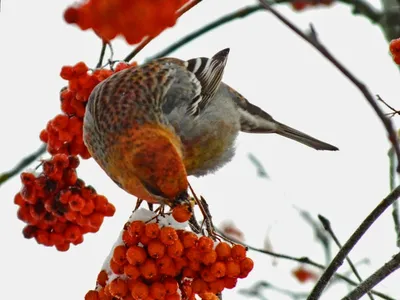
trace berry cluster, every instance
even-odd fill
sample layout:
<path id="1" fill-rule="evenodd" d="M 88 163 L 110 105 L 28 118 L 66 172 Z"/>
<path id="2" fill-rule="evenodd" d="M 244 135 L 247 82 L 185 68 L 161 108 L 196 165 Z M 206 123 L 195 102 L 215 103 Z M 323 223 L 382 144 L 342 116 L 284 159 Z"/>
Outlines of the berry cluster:
<path id="1" fill-rule="evenodd" d="M 176 11 L 185 4 L 188 0 L 171 0 L 167 1 L 153 0 L 128 1 L 118 0 L 100 1 L 92 0 L 88 0 L 78 5 L 67 8 L 64 14 L 64 18 L 67 23 L 78 25 L 82 30 L 93 29 L 94 32 L 105 41 L 109 41 L 113 39 L 118 35 L 122 35 L 130 45 L 138 43 L 146 36 L 156 36 L 165 29 L 174 25 L 177 17 Z"/>
<path id="2" fill-rule="evenodd" d="M 333 0 L 296 0 L 292 2 L 291 1 L 291 5 L 294 10 L 299 11 L 304 10 L 305 8 L 318 6 L 319 5 L 326 5 L 326 6 L 330 5 L 335 1 Z"/>
<path id="3" fill-rule="evenodd" d="M 396 39 L 395 39 L 390 42 L 389 48 L 394 61 L 396 64 L 400 65 L 400 38 Z"/>
<path id="4" fill-rule="evenodd" d="M 153 223 L 138 220 L 140 214 L 148 211 L 141 209 L 131 215 L 131 221 L 126 224 L 120 238 L 115 245 L 109 260 L 105 264 L 97 279 L 97 288 L 88 292 L 84 300 L 109 300 L 113 299 L 136 300 L 194 300 L 196 294 L 205 300 L 219 299 L 215 296 L 226 288 L 230 289 L 235 287 L 238 278 L 245 278 L 253 268 L 253 261 L 246 256 L 246 249 L 240 245 L 231 246 L 223 241 L 215 245 L 211 238 L 203 236 L 198 236 L 192 232 L 181 229 L 175 229 L 176 225 L 173 221 L 165 224 L 165 220 L 170 216 L 156 218 L 147 216 L 141 219 L 151 219 Z"/>
<path id="5" fill-rule="evenodd" d="M 115 211 L 114 206 L 108 202 L 107 198 L 97 194 L 93 188 L 85 185 L 83 181 L 77 177 L 76 170 L 79 164 L 78 156 L 68 156 L 64 154 L 56 154 L 49 160 L 43 161 L 42 167 L 43 171 L 39 174 L 25 172 L 20 175 L 23 186 L 20 192 L 15 196 L 14 201 L 19 207 L 18 218 L 28 224 L 23 230 L 24 238 L 35 238 L 38 243 L 47 246 L 54 246 L 60 251 L 67 251 L 71 243 L 75 245 L 82 243 L 84 234 L 90 232 L 98 232 L 105 216 L 113 216 Z"/>
<path id="6" fill-rule="evenodd" d="M 86 104 L 92 91 L 96 85 L 114 73 L 132 66 L 135 66 L 136 64 L 119 63 L 114 71 L 106 69 L 96 69 L 91 73 L 85 63 L 80 62 L 73 66 L 64 66 L 61 71 L 60 75 L 63 79 L 68 80 L 68 87 L 61 91 L 61 108 L 64 113 L 58 115 L 48 122 L 46 128 L 40 134 L 40 139 L 44 142 L 48 144 L 47 149 L 49 153 L 53 155 L 57 154 L 78 155 L 85 159 L 92 157 L 83 142 L 83 119 L 85 112 Z"/>

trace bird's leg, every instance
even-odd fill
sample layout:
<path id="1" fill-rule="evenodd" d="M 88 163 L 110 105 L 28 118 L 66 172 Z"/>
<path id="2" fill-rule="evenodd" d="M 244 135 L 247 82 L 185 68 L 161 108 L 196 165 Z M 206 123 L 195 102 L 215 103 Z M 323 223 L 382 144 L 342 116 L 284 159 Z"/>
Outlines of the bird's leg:
<path id="1" fill-rule="evenodd" d="M 200 199 L 197 197 L 193 189 L 189 183 L 189 187 L 193 196 L 195 200 L 195 201 L 199 207 L 204 219 L 202 224 L 201 227 L 202 228 L 204 223 L 205 224 L 207 232 L 208 232 L 209 236 L 215 240 L 219 240 L 221 237 L 216 231 L 212 221 L 212 217 L 208 207 L 208 205 L 205 200 L 201 195 Z"/>
<path id="2" fill-rule="evenodd" d="M 153 212 L 157 214 L 156 215 L 145 222 L 146 223 L 148 223 L 155 219 L 156 219 L 157 221 L 159 216 L 164 217 L 166 213 L 165 212 L 165 206 L 164 204 L 160 204 L 160 206 Z M 151 209 L 149 210 L 154 211 L 152 209 L 154 204 L 149 204 L 149 208 L 150 206 L 151 205 Z"/>
<path id="3" fill-rule="evenodd" d="M 143 199 L 137 198 L 137 201 L 133 212 L 135 212 L 138 208 L 139 210 L 141 203 L 142 205 Z"/>
<path id="4" fill-rule="evenodd" d="M 159 215 L 163 217 L 165 216 L 165 206 L 164 204 L 160 204 L 160 206 L 153 212 L 157 213 L 157 216 L 159 216 Z"/>

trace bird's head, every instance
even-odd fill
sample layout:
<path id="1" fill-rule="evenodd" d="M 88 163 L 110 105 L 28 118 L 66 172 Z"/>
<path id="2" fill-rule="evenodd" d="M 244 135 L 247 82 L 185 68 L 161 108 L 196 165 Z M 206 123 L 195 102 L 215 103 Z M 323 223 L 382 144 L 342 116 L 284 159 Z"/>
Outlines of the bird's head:
<path id="1" fill-rule="evenodd" d="M 177 199 L 187 192 L 188 185 L 186 169 L 182 159 L 181 144 L 180 140 L 170 129 L 160 125 L 150 124 L 141 124 L 140 126 L 128 130 L 122 134 L 116 135 L 114 144 L 109 147 L 108 154 L 108 162 L 105 169 L 109 176 L 122 188 L 129 193 L 147 201 L 153 203 L 160 203 L 171 204 Z"/>

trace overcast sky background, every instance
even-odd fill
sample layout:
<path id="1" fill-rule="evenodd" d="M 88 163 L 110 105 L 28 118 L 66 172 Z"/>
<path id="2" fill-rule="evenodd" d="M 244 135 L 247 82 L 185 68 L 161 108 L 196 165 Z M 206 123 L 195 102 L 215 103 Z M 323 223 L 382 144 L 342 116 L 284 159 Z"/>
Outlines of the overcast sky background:
<path id="1" fill-rule="evenodd" d="M 200 56 L 209 56 L 226 47 L 231 48 L 223 80 L 280 121 L 339 147 L 339 152 L 319 152 L 279 136 L 241 134 L 237 141 L 237 154 L 231 163 L 213 175 L 190 181 L 196 191 L 208 200 L 216 223 L 231 219 L 243 231 L 249 244 L 262 247 L 267 233 L 275 251 L 300 257 L 306 256 L 324 264 L 323 248 L 315 242 L 312 230 L 299 215 L 294 206 L 306 210 L 315 216 L 321 214 L 330 219 L 334 230 L 343 243 L 367 215 L 389 191 L 387 150 L 389 145 L 382 125 L 359 91 L 318 53 L 267 12 L 262 11 L 242 20 L 238 20 L 211 32 L 173 53 L 178 58 L 187 59 Z M 84 32 L 65 24 L 62 18 L 63 10 L 73 1 L 61 0 L 53 1 L 3 0 L 0 16 L 0 57 L 1 141 L 0 172 L 10 169 L 22 158 L 40 147 L 39 133 L 50 119 L 60 112 L 58 92 L 65 83 L 59 76 L 61 67 L 83 61 L 94 68 L 98 59 L 101 42 L 91 31 Z M 19 178 L 15 178 L 0 187 L 0 225 L 2 268 L 0 274 L 1 292 L 9 300 L 29 299 L 58 300 L 82 299 L 88 289 L 93 288 L 100 268 L 135 203 L 135 198 L 118 188 L 92 160 L 82 162 L 78 170 L 80 177 L 107 197 L 118 208 L 115 217 L 106 219 L 99 233 L 86 235 L 84 243 L 64 253 L 39 245 L 33 240 L 25 240 L 21 232 L 24 224 L 16 218 L 17 207 L 12 202 L 21 185 Z M 387 44 L 380 30 L 363 17 L 353 16 L 348 6 L 337 4 L 329 8 L 297 13 L 284 4 L 278 9 L 305 30 L 311 21 L 326 47 L 375 93 L 398 108 L 399 71 L 392 62 Z M 139 62 L 156 53 L 175 40 L 224 14 L 257 2 L 248 0 L 206 0 L 182 17 L 174 28 L 166 31 L 148 46 L 137 58 Z M 366 257 L 371 258 L 371 265 L 359 267 L 362 277 L 367 277 L 397 252 L 391 214 L 389 209 L 374 225 L 349 256 L 356 262 Z M 299 284 L 290 273 L 298 264 L 279 260 L 275 267 L 271 258 L 251 251 L 249 255 L 255 260 L 255 269 L 246 280 L 242 280 L 236 289 L 248 287 L 257 280 L 263 279 L 280 286 L 299 291 L 308 291 L 314 283 Z M 400 299 L 399 274 L 392 274 L 378 289 Z M 261 160 L 272 180 L 258 177 L 255 169 L 247 157 L 250 152 Z M 334 285 L 322 299 L 339 299 L 349 291 L 345 285 Z M 121 40 L 114 42 L 115 59 L 123 59 L 131 49 Z M 267 299 L 289 299 L 282 295 L 266 291 Z M 247 299 L 234 292 L 228 291 L 225 299 Z M 370 1 L 379 8 L 379 1 Z"/>

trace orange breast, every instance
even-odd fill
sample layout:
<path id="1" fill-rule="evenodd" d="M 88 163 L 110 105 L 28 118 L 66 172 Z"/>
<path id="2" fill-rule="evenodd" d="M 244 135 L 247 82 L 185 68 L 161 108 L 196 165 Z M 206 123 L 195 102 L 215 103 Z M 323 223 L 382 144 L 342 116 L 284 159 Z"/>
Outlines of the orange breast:
<path id="1" fill-rule="evenodd" d="M 136 196 L 151 202 L 158 202 L 148 191 L 149 190 L 160 193 L 170 200 L 174 199 L 181 193 L 186 190 L 188 186 L 186 170 L 182 158 L 180 140 L 176 138 L 173 132 L 169 129 L 160 125 L 150 124 L 144 124 L 127 130 L 115 137 L 115 143 L 111 145 L 108 154 L 108 165 L 107 170 L 110 176 L 119 182 L 126 191 Z"/>

